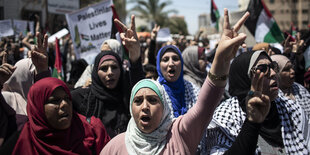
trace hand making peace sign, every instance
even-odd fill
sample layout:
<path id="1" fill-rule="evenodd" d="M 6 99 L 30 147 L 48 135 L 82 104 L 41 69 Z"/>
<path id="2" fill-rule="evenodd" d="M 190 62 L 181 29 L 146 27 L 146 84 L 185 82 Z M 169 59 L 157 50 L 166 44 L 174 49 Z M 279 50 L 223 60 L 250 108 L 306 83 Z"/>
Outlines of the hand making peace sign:
<path id="1" fill-rule="evenodd" d="M 262 123 L 265 119 L 269 112 L 270 108 L 270 101 L 269 96 L 266 95 L 262 93 L 264 80 L 266 77 L 263 75 L 266 73 L 261 72 L 258 70 L 257 70 L 252 78 L 251 89 L 250 91 L 251 93 L 250 97 L 248 94 L 246 101 L 246 103 L 247 119 L 250 121 L 256 123 Z"/>
<path id="2" fill-rule="evenodd" d="M 114 20 L 114 22 L 122 28 L 123 32 L 124 33 L 120 33 L 120 36 L 122 40 L 122 44 L 128 49 L 129 54 L 129 58 L 132 62 L 136 62 L 140 57 L 140 45 L 136 31 L 135 24 L 135 17 L 133 14 L 131 17 L 131 24 L 130 29 L 125 25 L 117 19 Z"/>
<path id="3" fill-rule="evenodd" d="M 40 32 L 38 32 L 36 33 L 37 41 L 37 45 L 32 47 L 31 54 L 32 63 L 35 65 L 37 72 L 38 73 L 48 70 L 48 58 L 47 51 L 48 39 L 48 35 L 46 34 L 44 35 L 44 39 Z"/>
<path id="4" fill-rule="evenodd" d="M 228 11 L 225 7 L 224 11 L 224 15 L 223 32 L 217 48 L 216 50 L 215 57 L 210 70 L 210 74 L 212 74 L 218 77 L 228 76 L 230 65 L 230 61 L 234 58 L 239 47 L 244 41 L 246 39 L 246 35 L 243 33 L 238 33 L 239 30 L 249 16 L 249 12 L 246 12 L 240 20 L 235 24 L 233 28 L 230 27 L 229 19 L 228 15 Z M 218 86 L 225 86 L 226 84 L 226 80 L 212 80 L 213 83 Z"/>

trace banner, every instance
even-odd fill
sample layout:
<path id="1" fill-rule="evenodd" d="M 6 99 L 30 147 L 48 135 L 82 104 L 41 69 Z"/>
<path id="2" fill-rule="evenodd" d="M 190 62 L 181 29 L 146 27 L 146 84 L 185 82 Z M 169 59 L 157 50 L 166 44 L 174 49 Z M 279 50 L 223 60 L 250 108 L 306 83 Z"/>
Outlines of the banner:
<path id="1" fill-rule="evenodd" d="M 69 33 L 69 31 L 65 28 L 63 28 L 63 29 L 50 36 L 48 39 L 48 43 L 52 43 L 55 42 L 56 38 L 59 38 L 60 39 Z"/>
<path id="2" fill-rule="evenodd" d="M 27 34 L 27 32 L 32 32 L 30 33 L 34 34 L 34 23 L 33 21 L 19 20 L 13 19 L 13 28 L 15 32 L 16 36 L 17 35 L 21 33 L 24 35 L 22 36 L 26 36 Z"/>
<path id="3" fill-rule="evenodd" d="M 72 13 L 70 12 L 74 11 L 78 10 L 80 6 L 79 3 L 80 3 L 79 0 L 49 0 L 48 3 L 48 12 L 56 14 L 61 14 Z"/>
<path id="4" fill-rule="evenodd" d="M 69 29 L 74 46 L 77 58 L 82 58 L 86 60 L 89 64 L 93 63 L 95 57 L 100 51 L 100 47 L 104 40 L 109 39 L 111 35 L 112 25 L 112 17 L 113 15 L 111 7 L 112 3 L 112 0 L 104 0 L 104 1 L 88 7 L 82 9 L 74 13 L 66 14 L 67 24 L 68 22 Z"/>
<path id="5" fill-rule="evenodd" d="M 10 19 L 6 19 L 8 20 L 0 20 L 0 38 L 3 37 L 10 36 L 14 35 L 14 31 L 12 25 L 12 23 Z"/>

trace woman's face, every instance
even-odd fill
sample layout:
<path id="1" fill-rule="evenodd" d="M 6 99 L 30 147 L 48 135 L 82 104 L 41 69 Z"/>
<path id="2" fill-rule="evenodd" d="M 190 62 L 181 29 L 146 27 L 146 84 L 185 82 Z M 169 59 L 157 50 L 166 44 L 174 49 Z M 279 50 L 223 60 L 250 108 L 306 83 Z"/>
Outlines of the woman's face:
<path id="1" fill-rule="evenodd" d="M 205 54 L 203 54 L 198 58 L 199 66 L 199 70 L 203 72 L 206 72 L 206 68 L 207 62 Z"/>
<path id="2" fill-rule="evenodd" d="M 163 113 L 163 105 L 160 100 L 159 96 L 152 90 L 148 88 L 141 88 L 136 94 L 134 97 L 132 105 L 132 111 L 133 117 L 138 128 L 144 133 L 150 133 L 154 131 L 155 129 L 159 127 Z"/>
<path id="3" fill-rule="evenodd" d="M 71 126 L 72 114 L 72 103 L 69 97 L 69 96 L 62 87 L 59 87 L 55 89 L 52 94 L 47 100 L 44 106 L 45 114 L 48 124 L 52 126 L 51 127 L 55 129 L 62 130 L 69 128 Z"/>
<path id="4" fill-rule="evenodd" d="M 179 78 L 181 71 L 182 66 L 180 57 L 179 56 L 179 55 L 174 52 L 170 50 L 171 51 L 167 51 L 162 57 L 160 61 L 160 67 L 162 74 L 167 81 L 170 82 L 175 82 Z"/>
<path id="5" fill-rule="evenodd" d="M 275 70 L 272 67 L 268 66 L 266 71 L 265 72 L 265 77 L 263 83 L 263 91 L 262 93 L 268 96 L 270 96 L 269 97 L 271 101 L 275 100 L 278 95 L 278 81 Z M 259 66 L 270 65 L 271 65 L 271 61 L 269 60 L 267 56 L 263 55 L 260 55 L 257 60 L 256 64 L 253 65 L 254 69 L 255 67 L 259 68 Z"/>
<path id="6" fill-rule="evenodd" d="M 100 66 L 98 71 L 98 75 L 100 79 L 104 86 L 110 89 L 114 89 L 117 85 L 119 80 L 121 70 L 120 72 L 120 68 L 121 69 L 118 63 L 113 60 L 105 60 Z"/>
<path id="7" fill-rule="evenodd" d="M 281 71 L 279 75 L 280 77 L 280 88 L 283 89 L 289 88 L 293 85 L 295 76 L 295 72 L 293 68 L 293 66 L 291 62 L 288 62 L 284 67 L 282 71 Z"/>

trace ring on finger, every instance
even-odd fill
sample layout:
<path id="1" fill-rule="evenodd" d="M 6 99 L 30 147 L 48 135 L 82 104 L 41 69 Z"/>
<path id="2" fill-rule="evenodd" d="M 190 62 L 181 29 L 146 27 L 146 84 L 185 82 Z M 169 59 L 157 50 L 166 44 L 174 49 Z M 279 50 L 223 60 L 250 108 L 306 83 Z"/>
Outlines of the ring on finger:
<path id="1" fill-rule="evenodd" d="M 250 90 L 247 95 L 250 97 L 259 96 L 263 95 L 262 94 L 262 93 L 258 91 L 254 91 Z"/>

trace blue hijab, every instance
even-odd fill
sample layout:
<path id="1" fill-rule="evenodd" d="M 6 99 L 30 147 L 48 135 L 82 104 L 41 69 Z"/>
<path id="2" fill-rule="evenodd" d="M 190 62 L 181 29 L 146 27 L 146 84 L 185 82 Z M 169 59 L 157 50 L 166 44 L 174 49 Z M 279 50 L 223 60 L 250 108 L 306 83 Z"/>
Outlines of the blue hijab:
<path id="1" fill-rule="evenodd" d="M 177 47 L 172 45 L 167 45 L 169 46 L 165 46 L 160 49 L 157 55 L 156 66 L 159 77 L 158 80 L 160 84 L 164 86 L 165 89 L 171 100 L 172 104 L 173 112 L 174 112 L 174 116 L 177 117 L 186 113 L 187 111 L 185 100 L 185 89 L 183 75 L 183 60 L 182 55 L 180 51 Z M 167 82 L 163 75 L 160 68 L 160 62 L 162 57 L 167 50 L 174 51 L 180 57 L 181 63 L 181 72 L 179 78 L 174 82 Z"/>

